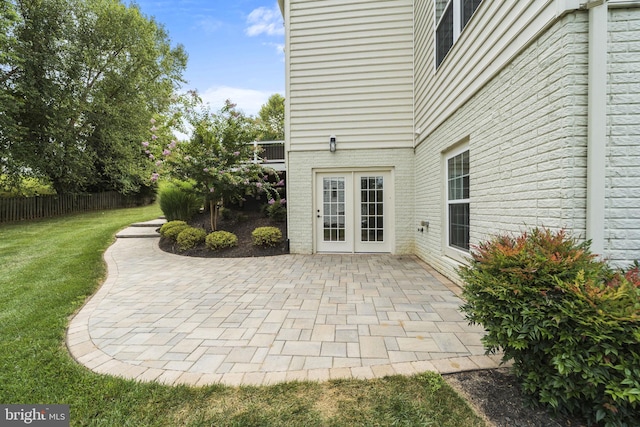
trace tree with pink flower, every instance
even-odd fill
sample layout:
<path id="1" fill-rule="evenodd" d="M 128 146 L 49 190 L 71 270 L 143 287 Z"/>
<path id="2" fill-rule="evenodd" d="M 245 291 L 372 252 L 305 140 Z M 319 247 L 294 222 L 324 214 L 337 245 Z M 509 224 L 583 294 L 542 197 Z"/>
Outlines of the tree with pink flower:
<path id="1" fill-rule="evenodd" d="M 234 104 L 227 100 L 221 110 L 213 114 L 206 107 L 194 109 L 188 117 L 192 131 L 190 140 L 178 143 L 174 141 L 164 145 L 156 145 L 154 152 L 160 152 L 164 162 L 158 171 L 174 179 L 191 182 L 208 206 L 210 211 L 212 230 L 216 230 L 218 209 L 223 203 L 243 200 L 246 196 L 267 193 L 270 198 L 275 196 L 274 182 L 278 183 L 280 179 L 275 171 L 253 163 L 254 147 L 251 143 L 256 138 L 256 130 L 251 118 L 244 115 Z"/>

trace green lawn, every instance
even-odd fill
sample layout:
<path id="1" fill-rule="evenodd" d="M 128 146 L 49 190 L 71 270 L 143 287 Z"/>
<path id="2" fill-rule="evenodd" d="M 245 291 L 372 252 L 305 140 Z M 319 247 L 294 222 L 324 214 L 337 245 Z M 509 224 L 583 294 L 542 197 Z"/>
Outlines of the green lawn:
<path id="1" fill-rule="evenodd" d="M 93 213 L 19 224 L 0 225 L 0 403 L 45 404 L 69 404 L 71 408 L 71 425 L 114 426 L 343 426 L 366 425 L 444 426 L 461 427 L 486 425 L 438 375 L 427 373 L 408 378 L 398 376 L 366 381 L 344 380 L 321 383 L 290 383 L 267 387 L 239 387 L 213 386 L 201 388 L 165 386 L 153 383 L 140 383 L 92 373 L 73 361 L 64 345 L 65 331 L 69 318 L 97 288 L 106 275 L 102 254 L 113 241 L 115 232 L 131 223 L 158 217 L 159 211 L 155 205 L 149 207 Z"/>

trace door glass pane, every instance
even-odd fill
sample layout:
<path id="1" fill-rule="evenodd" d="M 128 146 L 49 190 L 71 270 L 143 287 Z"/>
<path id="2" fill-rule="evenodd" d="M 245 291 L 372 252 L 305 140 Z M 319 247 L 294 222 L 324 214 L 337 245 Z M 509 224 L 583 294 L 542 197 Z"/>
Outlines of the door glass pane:
<path id="1" fill-rule="evenodd" d="M 361 191 L 362 197 L 360 201 L 361 205 L 361 214 L 360 223 L 361 231 L 360 236 L 362 242 L 384 242 L 384 223 L 383 212 L 384 190 L 384 177 L 381 176 L 361 177 Z"/>
<path id="2" fill-rule="evenodd" d="M 323 214 L 324 212 L 323 225 L 324 229 L 323 236 L 325 242 L 341 242 L 345 241 L 345 179 L 342 177 L 329 177 L 323 179 Z"/>

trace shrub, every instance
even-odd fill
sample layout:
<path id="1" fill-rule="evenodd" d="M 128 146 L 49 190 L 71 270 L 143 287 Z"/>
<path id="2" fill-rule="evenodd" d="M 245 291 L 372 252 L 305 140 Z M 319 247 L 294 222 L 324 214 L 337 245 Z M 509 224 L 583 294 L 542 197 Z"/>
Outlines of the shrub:
<path id="1" fill-rule="evenodd" d="M 248 219 L 248 215 L 239 211 L 223 207 L 219 207 L 219 213 L 222 219 L 229 221 L 233 221 L 239 223 L 246 221 Z"/>
<path id="2" fill-rule="evenodd" d="M 285 222 L 287 215 L 287 210 L 285 206 L 287 201 L 278 197 L 269 200 L 265 208 L 266 214 L 268 217 L 277 222 Z"/>
<path id="3" fill-rule="evenodd" d="M 179 220 L 187 221 L 193 217 L 198 211 L 202 204 L 201 198 L 191 192 L 191 188 L 188 184 L 172 183 L 162 185 L 159 191 L 159 203 L 162 211 L 168 221 Z"/>
<path id="4" fill-rule="evenodd" d="M 206 236 L 205 244 L 209 249 L 214 251 L 217 250 L 237 246 L 238 240 L 237 236 L 235 234 L 225 231 L 215 231 Z"/>
<path id="5" fill-rule="evenodd" d="M 176 241 L 179 249 L 183 251 L 193 248 L 199 244 L 205 241 L 206 236 L 206 232 L 204 229 L 192 227 L 185 227 L 177 236 Z"/>
<path id="6" fill-rule="evenodd" d="M 580 243 L 562 231 L 556 233 L 538 228 L 516 237 L 500 236 L 480 245 L 473 251 L 470 265 L 458 270 L 466 284 L 462 293 L 467 302 L 462 307 L 469 322 L 482 325 L 488 331 L 482 342 L 489 353 L 502 349 L 505 361 L 513 359 L 515 373 L 523 384 L 523 390 L 559 413 L 584 416 L 589 421 L 611 426 L 640 425 L 640 283 L 637 266 L 622 272 L 614 272 L 590 253 L 588 242 Z"/>
<path id="7" fill-rule="evenodd" d="M 273 227 L 257 227 L 252 233 L 252 239 L 253 245 L 258 246 L 274 246 L 282 241 L 282 234 L 279 228 Z"/>
<path id="8" fill-rule="evenodd" d="M 162 225 L 159 232 L 163 237 L 171 239 L 176 240 L 179 233 L 186 228 L 190 226 L 184 221 L 178 220 L 173 220 L 175 221 L 170 221 Z"/>
<path id="9" fill-rule="evenodd" d="M 159 232 L 163 237 L 167 231 L 172 228 L 178 226 L 183 226 L 188 224 L 184 221 L 180 220 L 172 220 L 174 221 L 169 221 L 163 224 L 160 228 Z"/>
<path id="10" fill-rule="evenodd" d="M 218 210 L 218 212 L 221 218 L 225 220 L 231 220 L 233 217 L 233 212 L 231 209 L 223 207 L 219 207 Z"/>
<path id="11" fill-rule="evenodd" d="M 248 221 L 249 217 L 247 214 L 239 212 L 237 212 L 235 217 L 235 221 L 239 223 L 242 223 Z"/>

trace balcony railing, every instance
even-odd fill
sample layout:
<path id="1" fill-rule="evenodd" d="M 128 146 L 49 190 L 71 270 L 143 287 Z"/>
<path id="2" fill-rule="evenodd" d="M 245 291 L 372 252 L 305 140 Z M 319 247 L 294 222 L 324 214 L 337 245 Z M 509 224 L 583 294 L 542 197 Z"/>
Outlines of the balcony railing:
<path id="1" fill-rule="evenodd" d="M 285 145 L 284 141 L 253 141 L 254 149 L 254 155 L 253 162 L 267 165 L 278 171 L 285 171 Z"/>

